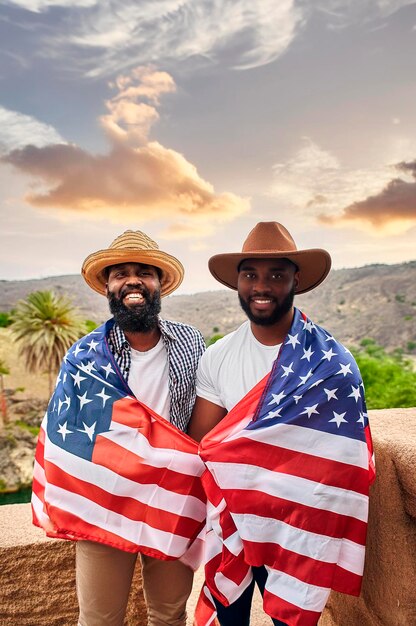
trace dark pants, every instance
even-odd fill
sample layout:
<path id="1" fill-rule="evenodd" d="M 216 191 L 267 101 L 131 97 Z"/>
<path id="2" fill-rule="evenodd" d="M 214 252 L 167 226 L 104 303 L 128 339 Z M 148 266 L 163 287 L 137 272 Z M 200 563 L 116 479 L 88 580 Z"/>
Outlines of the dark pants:
<path id="1" fill-rule="evenodd" d="M 249 626 L 250 622 L 250 613 L 255 583 L 257 584 L 263 597 L 267 574 L 265 567 L 260 567 L 252 567 L 253 579 L 248 587 L 238 599 L 227 607 L 221 604 L 214 598 L 215 605 L 217 610 L 217 617 L 221 626 Z M 275 626 L 287 626 L 284 622 L 274 619 L 271 620 Z"/>

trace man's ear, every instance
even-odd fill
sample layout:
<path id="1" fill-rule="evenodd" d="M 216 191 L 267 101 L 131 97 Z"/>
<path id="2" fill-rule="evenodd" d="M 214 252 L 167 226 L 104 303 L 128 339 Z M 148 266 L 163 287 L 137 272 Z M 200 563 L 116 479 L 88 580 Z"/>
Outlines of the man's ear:
<path id="1" fill-rule="evenodd" d="M 299 284 L 300 279 L 299 276 L 299 271 L 296 271 L 294 275 L 294 281 L 295 291 L 297 291 Z"/>

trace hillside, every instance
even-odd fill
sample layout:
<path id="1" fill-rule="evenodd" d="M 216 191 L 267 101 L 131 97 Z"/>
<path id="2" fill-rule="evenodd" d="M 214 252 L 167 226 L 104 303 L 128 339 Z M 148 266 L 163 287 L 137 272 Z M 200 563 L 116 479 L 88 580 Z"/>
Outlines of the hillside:
<path id="1" fill-rule="evenodd" d="M 371 337 L 380 344 L 390 350 L 397 348 L 410 352 L 411 342 L 416 342 L 416 261 L 393 265 L 372 265 L 351 269 L 333 270 L 324 283 L 312 292 L 297 297 L 295 302 L 308 316 L 331 332 L 340 340 L 349 345 L 357 344 L 363 337 Z M 236 291 L 224 290 L 202 292 L 191 295 L 172 295 L 163 300 L 162 316 L 192 324 L 200 329 L 206 338 L 212 335 L 216 327 L 220 333 L 228 333 L 246 318 L 239 307 Z M 0 311 L 10 311 L 20 298 L 24 298 L 32 291 L 50 289 L 70 296 L 86 318 L 101 322 L 109 317 L 106 299 L 98 295 L 88 287 L 80 276 L 68 275 L 35 280 L 17 281 L 0 281 Z"/>

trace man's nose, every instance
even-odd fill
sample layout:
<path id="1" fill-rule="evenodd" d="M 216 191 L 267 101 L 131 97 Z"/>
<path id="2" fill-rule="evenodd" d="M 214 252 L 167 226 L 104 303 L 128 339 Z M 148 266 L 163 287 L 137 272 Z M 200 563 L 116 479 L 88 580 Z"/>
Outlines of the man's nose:
<path id="1" fill-rule="evenodd" d="M 131 285 L 142 285 L 143 283 L 143 282 L 142 278 L 138 275 L 132 275 L 127 278 L 126 284 Z"/>
<path id="2" fill-rule="evenodd" d="M 258 277 L 253 286 L 253 291 L 257 293 L 269 293 L 271 289 L 271 286 L 269 281 L 260 277 Z"/>

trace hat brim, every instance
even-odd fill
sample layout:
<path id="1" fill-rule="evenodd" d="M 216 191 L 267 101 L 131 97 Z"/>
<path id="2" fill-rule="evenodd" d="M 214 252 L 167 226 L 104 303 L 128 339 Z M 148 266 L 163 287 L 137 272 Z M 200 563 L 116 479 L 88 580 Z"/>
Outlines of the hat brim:
<path id="1" fill-rule="evenodd" d="M 238 267 L 241 262 L 246 259 L 257 258 L 265 259 L 286 258 L 295 263 L 299 270 L 299 282 L 296 290 L 296 294 L 301 294 L 311 290 L 318 286 L 327 276 L 331 267 L 331 258 L 328 252 L 322 249 L 309 249 L 305 250 L 293 251 L 288 252 L 254 251 L 239 253 L 218 254 L 210 258 L 208 264 L 211 273 L 217 281 L 232 289 L 236 290 L 238 281 Z"/>
<path id="2" fill-rule="evenodd" d="M 157 250 L 148 250 L 136 251 L 132 249 L 109 249 L 96 252 L 88 256 L 85 260 L 82 267 L 82 275 L 89 286 L 94 290 L 102 295 L 106 295 L 106 288 L 107 278 L 104 270 L 110 266 L 123 263 L 141 263 L 154 266 L 160 269 L 162 273 L 161 282 L 161 296 L 163 297 L 168 295 L 178 288 L 182 282 L 184 275 L 184 269 L 181 263 L 174 257 L 164 252 Z"/>

